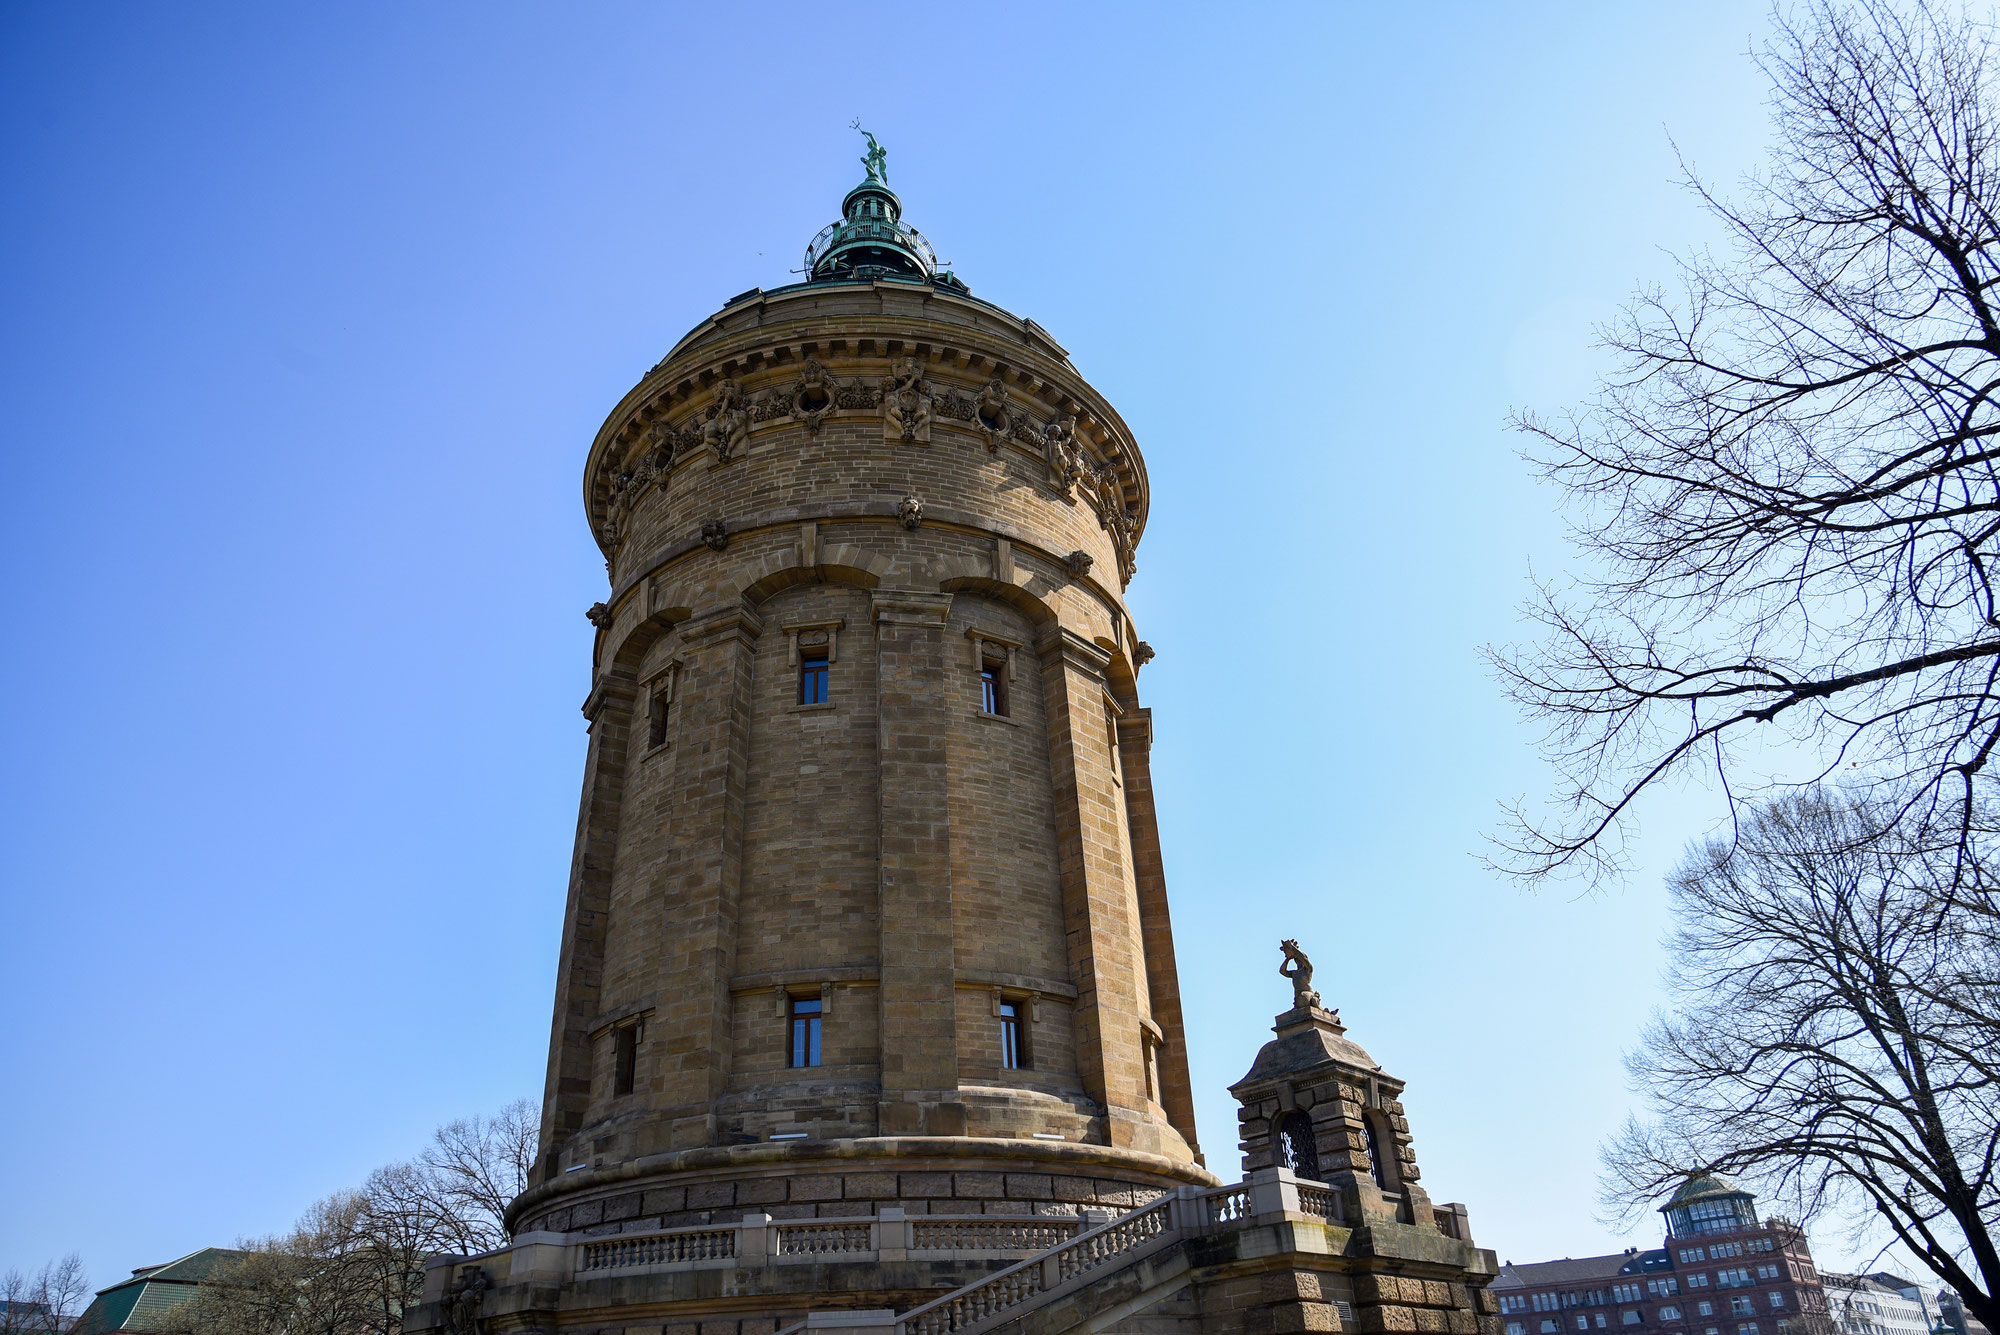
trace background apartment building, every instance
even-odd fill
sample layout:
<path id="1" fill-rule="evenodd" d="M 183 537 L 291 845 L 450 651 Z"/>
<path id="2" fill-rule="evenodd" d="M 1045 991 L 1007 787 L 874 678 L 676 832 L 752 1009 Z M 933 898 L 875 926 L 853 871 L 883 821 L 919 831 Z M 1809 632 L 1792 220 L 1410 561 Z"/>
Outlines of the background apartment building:
<path id="1" fill-rule="evenodd" d="M 1939 1323 L 1940 1309 L 1935 1299 L 1918 1285 L 1898 1275 L 1878 1271 L 1867 1275 L 1822 1274 L 1822 1284 L 1829 1310 L 1841 1335 L 1932 1335 Z"/>
<path id="2" fill-rule="evenodd" d="M 1803 1232 L 1788 1220 L 1758 1220 L 1752 1195 L 1715 1175 L 1690 1178 L 1664 1207 L 1668 1234 L 1663 1248 L 1601 1256 L 1504 1266 L 1493 1286 L 1507 1335 L 1579 1335 L 1600 1331 L 1636 1335 L 1791 1335 L 1802 1317 L 1826 1317 L 1827 1302 Z"/>

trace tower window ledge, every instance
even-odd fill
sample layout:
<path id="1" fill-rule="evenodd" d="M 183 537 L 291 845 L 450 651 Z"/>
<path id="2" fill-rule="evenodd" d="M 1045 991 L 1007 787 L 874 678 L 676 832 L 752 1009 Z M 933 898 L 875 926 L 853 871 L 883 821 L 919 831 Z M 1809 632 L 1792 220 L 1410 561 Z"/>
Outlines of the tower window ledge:
<path id="1" fill-rule="evenodd" d="M 992 713 L 982 709 L 974 711 L 975 717 L 990 722 L 1016 727 L 1020 727 L 1022 723 L 1017 719 L 1007 715 Z"/>
<path id="2" fill-rule="evenodd" d="M 833 711 L 836 707 L 834 702 L 829 701 L 820 703 L 796 705 L 788 707 L 788 712 L 795 713 L 807 713 Z"/>
<path id="3" fill-rule="evenodd" d="M 651 760 L 671 750 L 672 741 L 663 741 L 648 748 L 643 752 L 641 757 L 642 761 Z"/>

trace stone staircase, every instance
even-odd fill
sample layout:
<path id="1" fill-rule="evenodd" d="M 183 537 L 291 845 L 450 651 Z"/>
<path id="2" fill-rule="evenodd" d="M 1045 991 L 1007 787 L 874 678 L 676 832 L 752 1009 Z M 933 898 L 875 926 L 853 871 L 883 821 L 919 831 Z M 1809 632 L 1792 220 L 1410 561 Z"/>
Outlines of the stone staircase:
<path id="1" fill-rule="evenodd" d="M 1162 1311 L 1190 1289 L 1200 1260 L 1188 1243 L 1261 1229 L 1284 1228 L 1290 1245 L 1311 1244 L 1306 1234 L 1317 1233 L 1323 1244 L 1326 1224 L 1337 1220 L 1337 1198 L 1321 1184 L 1300 1181 L 1284 1169 L 1253 1174 L 1243 1183 L 1215 1188 L 1185 1187 L 900 1315 L 887 1310 L 815 1313 L 777 1335 L 840 1331 L 845 1335 L 1039 1335 L 1104 1331 L 1140 1313 L 1152 1313 L 1161 1329 L 1199 1324 L 1199 1311 Z"/>

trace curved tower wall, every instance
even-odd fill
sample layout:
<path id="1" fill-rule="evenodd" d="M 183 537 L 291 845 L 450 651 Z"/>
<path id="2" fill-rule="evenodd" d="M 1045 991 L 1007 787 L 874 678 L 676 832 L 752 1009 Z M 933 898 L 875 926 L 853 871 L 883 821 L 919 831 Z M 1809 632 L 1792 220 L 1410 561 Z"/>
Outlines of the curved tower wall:
<path id="1" fill-rule="evenodd" d="M 1148 766 L 1150 722 L 1135 689 L 1146 656 L 1121 595 L 1147 508 L 1143 462 L 1122 421 L 1040 329 L 936 280 L 818 282 L 740 298 L 686 337 L 618 406 L 597 436 L 586 472 L 586 505 L 609 566 L 613 594 L 599 607 L 589 751 L 564 934 L 536 1185 L 514 1206 L 516 1227 L 573 1230 L 616 1218 L 733 1219 L 746 1204 L 796 1216 L 931 1199 L 958 1213 L 1125 1205 L 1179 1182 L 1202 1182 Z M 820 1065 L 791 1066 L 788 1011 L 795 1000 L 822 1003 Z M 1013 1005 L 1027 1026 L 1025 1068 L 1002 1065 L 999 1009 Z M 801 704 L 800 659 L 828 656 L 826 702 Z M 981 667 L 1003 673 L 1006 715 L 982 710 Z"/>

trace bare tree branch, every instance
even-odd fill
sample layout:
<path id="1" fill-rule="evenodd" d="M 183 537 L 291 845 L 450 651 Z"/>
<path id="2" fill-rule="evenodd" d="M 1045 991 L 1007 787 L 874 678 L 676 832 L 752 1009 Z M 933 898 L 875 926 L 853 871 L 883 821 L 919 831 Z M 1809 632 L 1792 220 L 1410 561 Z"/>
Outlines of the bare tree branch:
<path id="1" fill-rule="evenodd" d="M 2000 615 L 1991 580 L 2000 542 L 2000 125 L 1988 32 L 1939 0 L 1810 0 L 1775 17 L 1775 37 L 1759 62 L 1773 84 L 1776 139 L 1769 164 L 1733 202 L 1688 173 L 1687 182 L 1727 231 L 1731 253 L 1682 260 L 1679 291 L 1643 291 L 1603 339 L 1620 363 L 1585 408 L 1552 419 L 1522 414 L 1532 460 L 1576 502 L 1575 536 L 1598 572 L 1566 589 L 1537 589 L 1538 645 L 1490 654 L 1512 696 L 1541 721 L 1563 785 L 1548 813 L 1515 813 L 1494 861 L 1524 876 L 1618 874 L 1634 802 L 1665 780 L 1709 771 L 1738 791 L 1756 791 L 1743 752 L 1777 738 L 1820 758 L 1799 781 L 1814 781 L 1834 755 L 1879 775 L 1908 801 L 1969 811 L 1971 785 L 2000 741 Z"/>
<path id="2" fill-rule="evenodd" d="M 1694 850 L 1669 882 L 1676 927 L 1669 943 L 1671 1011 L 1656 1016 L 1627 1064 L 1651 1114 L 1631 1121 L 1604 1149 L 1607 1203 L 1634 1212 L 1695 1170 L 1745 1174 L 1786 1197 L 1807 1217 L 1822 1211 L 1870 1220 L 1951 1286 L 1983 1321 L 2000 1315 L 2000 974 L 1994 949 L 2000 898 L 1981 852 L 1994 833 L 1983 816 L 1973 824 L 1970 861 L 1961 825 L 1907 819 L 1907 803 L 1812 788 L 1749 811 L 1733 841 L 1714 840 Z"/>

